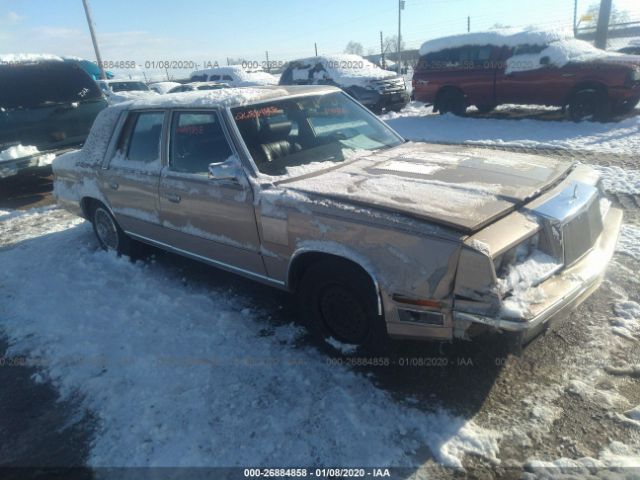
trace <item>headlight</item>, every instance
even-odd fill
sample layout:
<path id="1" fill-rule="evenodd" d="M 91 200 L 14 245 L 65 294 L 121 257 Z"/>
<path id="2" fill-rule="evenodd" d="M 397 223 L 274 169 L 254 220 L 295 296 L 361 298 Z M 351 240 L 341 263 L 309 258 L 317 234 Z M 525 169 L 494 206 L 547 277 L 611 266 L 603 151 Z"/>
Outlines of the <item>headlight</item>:
<path id="1" fill-rule="evenodd" d="M 636 83 L 640 82 L 640 69 L 635 69 L 631 71 L 629 77 L 629 83 Z"/>

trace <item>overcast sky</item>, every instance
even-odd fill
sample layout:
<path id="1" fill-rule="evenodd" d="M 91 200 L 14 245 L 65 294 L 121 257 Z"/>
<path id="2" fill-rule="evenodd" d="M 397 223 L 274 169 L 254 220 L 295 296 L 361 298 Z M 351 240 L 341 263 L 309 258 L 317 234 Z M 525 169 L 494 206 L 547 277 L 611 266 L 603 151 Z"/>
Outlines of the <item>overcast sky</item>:
<path id="1" fill-rule="evenodd" d="M 139 63 L 148 60 L 215 60 L 226 64 L 226 57 L 263 61 L 266 49 L 270 51 L 271 59 L 284 60 L 312 54 L 315 41 L 321 53 L 340 53 L 350 39 L 359 42 L 367 49 L 379 51 L 379 32 L 389 35 L 397 34 L 397 0 L 225 0 L 152 0 L 90 0 L 104 60 L 133 60 Z M 517 0 L 407 0 L 403 18 L 403 34 L 409 47 L 417 47 L 428 38 L 466 32 L 467 15 L 471 16 L 472 31 L 487 29 L 496 23 L 514 26 L 570 27 L 573 19 L 573 0 L 539 0 L 535 2 L 524 2 Z M 94 59 L 81 0 L 0 0 L 0 53 L 37 52 L 79 56 Z M 621 9 L 627 9 L 632 19 L 640 20 L 640 0 L 614 0 L 614 5 Z M 579 0 L 579 11 L 583 13 L 594 0 Z"/>

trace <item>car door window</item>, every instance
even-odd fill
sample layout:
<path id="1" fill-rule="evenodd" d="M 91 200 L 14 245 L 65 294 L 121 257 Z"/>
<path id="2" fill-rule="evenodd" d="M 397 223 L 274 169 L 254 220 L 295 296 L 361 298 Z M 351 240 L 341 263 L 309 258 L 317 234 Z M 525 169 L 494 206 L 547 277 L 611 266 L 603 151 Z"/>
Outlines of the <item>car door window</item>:
<path id="1" fill-rule="evenodd" d="M 224 75 L 222 78 L 223 80 L 228 81 L 233 81 L 233 78 L 229 75 Z"/>
<path id="2" fill-rule="evenodd" d="M 224 162 L 232 156 L 232 151 L 226 138 L 218 115 L 214 112 L 178 112 L 173 115 L 169 164 L 171 171 L 182 173 L 208 176 L 208 166 L 212 163 Z"/>
<path id="3" fill-rule="evenodd" d="M 221 78 L 221 76 L 219 75 L 210 75 L 209 80 L 212 81 L 219 81 Z"/>
<path id="4" fill-rule="evenodd" d="M 160 144 L 162 129 L 164 118 L 164 112 L 131 112 L 128 117 L 123 128 L 118 144 L 116 153 L 111 163 L 116 166 L 122 166 L 137 169 L 157 169 L 160 165 Z"/>

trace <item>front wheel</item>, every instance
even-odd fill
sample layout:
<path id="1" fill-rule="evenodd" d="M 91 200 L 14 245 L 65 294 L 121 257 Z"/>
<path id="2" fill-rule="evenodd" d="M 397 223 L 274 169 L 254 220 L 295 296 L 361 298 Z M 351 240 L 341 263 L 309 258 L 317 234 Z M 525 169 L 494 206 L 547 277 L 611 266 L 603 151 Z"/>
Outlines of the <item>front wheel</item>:
<path id="1" fill-rule="evenodd" d="M 93 226 L 94 232 L 102 249 L 108 251 L 114 251 L 119 254 L 130 255 L 132 252 L 132 241 L 119 226 L 113 216 L 105 206 L 101 204 L 97 204 L 92 211 L 91 219 Z"/>
<path id="2" fill-rule="evenodd" d="M 610 103 L 605 93 L 595 89 L 583 89 L 575 92 L 571 97 L 569 104 L 569 117 L 575 122 L 579 122 L 585 120 L 604 121 L 608 119 L 610 112 Z"/>
<path id="3" fill-rule="evenodd" d="M 302 279 L 298 293 L 303 318 L 310 331 L 318 337 L 325 339 L 331 337 L 341 342 L 362 347 L 371 351 L 380 352 L 387 346 L 388 338 L 384 317 L 377 314 L 377 298 L 375 286 L 368 275 L 358 267 L 346 262 L 330 260 L 314 264 L 308 269 Z"/>

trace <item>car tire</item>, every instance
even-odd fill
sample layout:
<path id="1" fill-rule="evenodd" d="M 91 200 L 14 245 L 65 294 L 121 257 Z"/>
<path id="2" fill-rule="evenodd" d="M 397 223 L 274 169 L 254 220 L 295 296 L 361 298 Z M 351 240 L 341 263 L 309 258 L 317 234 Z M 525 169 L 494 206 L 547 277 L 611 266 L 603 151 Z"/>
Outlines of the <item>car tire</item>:
<path id="1" fill-rule="evenodd" d="M 374 284 L 368 274 L 358 267 L 348 262 L 330 259 L 312 264 L 305 272 L 298 289 L 298 299 L 303 322 L 314 336 L 321 339 L 333 338 L 346 344 L 357 345 L 369 351 L 379 353 L 386 351 L 389 340 L 384 319 L 377 311 L 377 296 Z"/>
<path id="2" fill-rule="evenodd" d="M 482 114 L 487 114 L 493 111 L 496 107 L 496 105 L 476 105 L 477 110 Z"/>
<path id="3" fill-rule="evenodd" d="M 466 100 L 462 92 L 451 89 L 443 92 L 438 100 L 438 112 L 443 115 L 449 113 L 451 113 L 457 116 L 465 116 L 467 107 Z"/>
<path id="4" fill-rule="evenodd" d="M 569 101 L 568 111 L 571 119 L 575 122 L 591 119 L 593 121 L 604 121 L 609 118 L 611 107 L 609 100 L 606 94 L 598 89 L 589 88 L 576 91 L 571 97 Z"/>
<path id="5" fill-rule="evenodd" d="M 621 102 L 616 104 L 613 109 L 613 113 L 620 115 L 625 115 L 631 113 L 636 107 L 640 101 L 640 99 L 636 98 L 625 102 Z"/>
<path id="6" fill-rule="evenodd" d="M 106 251 L 115 251 L 119 255 L 131 255 L 133 252 L 134 241 L 124 233 L 111 213 L 102 203 L 95 203 L 91 211 L 90 217 L 96 237 L 101 248 Z"/>

